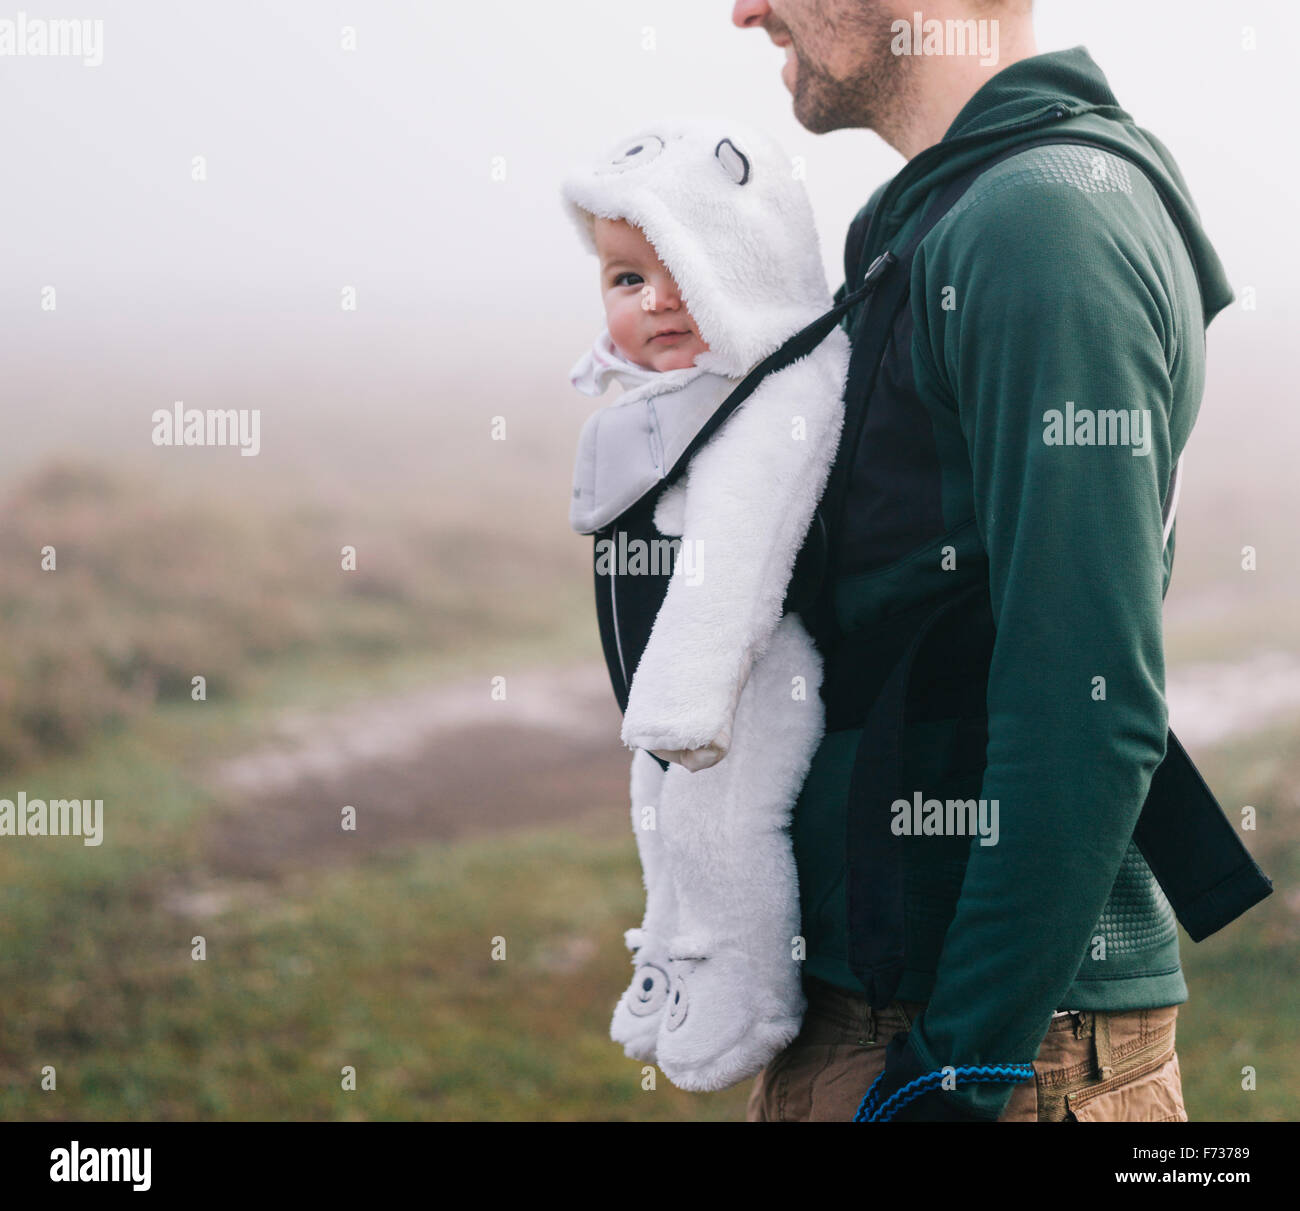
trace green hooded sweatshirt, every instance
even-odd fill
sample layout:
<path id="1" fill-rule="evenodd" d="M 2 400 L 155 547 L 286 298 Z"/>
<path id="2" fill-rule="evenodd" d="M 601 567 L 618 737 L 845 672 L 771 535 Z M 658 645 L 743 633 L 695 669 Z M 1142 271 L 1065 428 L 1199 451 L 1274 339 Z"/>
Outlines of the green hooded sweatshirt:
<path id="1" fill-rule="evenodd" d="M 1174 914 L 1131 837 L 1167 739 L 1162 603 L 1172 569 L 1173 540 L 1163 549 L 1163 496 L 1197 415 L 1204 382 L 1204 324 L 1232 301 L 1232 292 L 1170 153 L 1123 111 L 1087 50 L 1077 48 L 1015 62 L 991 78 L 962 109 L 941 142 L 917 155 L 867 203 L 873 222 L 850 291 L 880 251 L 900 248 L 939 187 L 964 168 L 1020 141 L 1052 133 L 1096 139 L 1140 163 L 1085 147 L 1039 147 L 1005 160 L 984 173 L 919 245 L 911 275 L 912 371 L 933 432 L 945 535 L 888 564 L 836 581 L 833 604 L 842 630 L 861 633 L 918 602 L 986 578 L 998 629 L 987 688 L 987 766 L 971 783 L 947 773 L 942 757 L 953 736 L 943 723 L 919 725 L 904 745 L 906 784 L 938 797 L 975 797 L 999 804 L 997 844 L 962 838 L 907 838 L 904 861 L 907 966 L 897 998 L 929 1002 L 912 1031 L 912 1045 L 931 1067 L 1032 1062 L 1056 1009 L 1121 1010 L 1185 1002 Z M 845 803 L 859 730 L 827 733 L 801 793 L 792 824 L 807 949 L 805 972 L 862 995 L 847 961 Z M 949 1094 L 990 1119 L 1006 1107 L 1010 1085 L 964 1086 Z M 1108 409 L 1137 418 L 1128 444 L 1106 443 Z M 1160 180 L 1177 205 L 1172 218 L 1147 176 Z"/>

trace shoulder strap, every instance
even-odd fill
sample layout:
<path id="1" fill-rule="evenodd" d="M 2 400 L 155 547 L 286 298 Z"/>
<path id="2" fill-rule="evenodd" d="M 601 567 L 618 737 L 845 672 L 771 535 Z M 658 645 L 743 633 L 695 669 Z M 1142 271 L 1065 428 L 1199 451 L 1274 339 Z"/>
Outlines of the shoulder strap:
<path id="1" fill-rule="evenodd" d="M 920 624 L 907 617 L 911 638 L 869 703 L 849 783 L 846 842 L 849 865 L 857 874 L 848 880 L 849 963 L 876 1009 L 894 1000 L 906 963 L 903 860 L 900 841 L 891 830 L 891 802 L 902 792 L 901 735 L 906 722 L 912 665 L 928 643 L 947 630 L 958 637 L 958 647 L 939 648 L 937 657 L 955 662 L 978 651 L 978 661 L 991 657 L 992 618 L 977 627 L 967 606 L 987 612 L 986 586 L 978 583 L 933 607 Z M 1272 892 L 1272 884 L 1249 854 L 1171 730 L 1164 759 L 1156 771 L 1133 838 L 1185 928 L 1196 942 L 1218 930 Z M 845 404 L 852 410 L 824 502 L 835 533 L 866 407 L 897 313 L 908 295 L 911 261 L 918 245 L 977 177 L 996 163 L 1039 144 L 1076 143 L 1122 154 L 1091 140 L 1051 136 L 1017 145 L 972 167 L 945 185 L 895 259 L 884 251 L 872 268 L 886 260 L 888 277 L 859 318 Z M 832 580 L 837 570 L 834 550 L 821 596 L 814 626 L 835 634 Z M 1181 477 L 1181 456 L 1173 469 L 1162 509 L 1166 545 L 1172 530 Z M 1159 184 L 1153 182 L 1176 223 L 1177 217 Z M 970 736 L 982 748 L 987 736 Z M 827 685 L 834 682 L 828 659 Z M 837 704 L 828 698 L 828 716 Z"/>
<path id="2" fill-rule="evenodd" d="M 765 377 L 786 367 L 814 350 L 850 308 L 870 295 L 875 282 L 865 282 L 858 290 L 840 297 L 838 292 L 836 305 L 789 338 L 779 347 L 751 369 L 709 418 L 673 464 L 664 477 L 665 483 L 674 479 L 728 418 L 753 392 Z"/>
<path id="3" fill-rule="evenodd" d="M 858 317 L 845 401 L 847 409 L 844 433 L 822 502 L 833 547 L 827 569 L 831 576 L 838 574 L 838 529 L 849 477 L 861 436 L 869 397 L 893 328 L 895 317 L 909 292 L 911 263 L 917 248 L 979 176 L 1002 161 L 1039 146 L 1066 144 L 1086 146 L 1117 155 L 1144 170 L 1133 157 L 1095 140 L 1079 136 L 1052 134 L 1014 144 L 958 173 L 942 187 L 897 255 L 887 250 L 878 255 L 867 272 L 868 280 L 875 275 L 877 286 L 869 305 Z M 1181 458 L 1174 468 L 1164 502 L 1165 542 L 1171 532 Z M 1163 184 L 1148 176 L 1182 235 L 1190 253 L 1190 243 Z M 866 239 L 865 223 L 851 226 L 848 243 L 854 245 L 852 259 L 856 264 Z M 847 306 L 857 293 L 844 297 Z"/>
<path id="4" fill-rule="evenodd" d="M 845 396 L 846 414 L 843 434 L 822 500 L 832 546 L 827 572 L 832 577 L 837 574 L 838 529 L 850 470 L 855 459 L 865 417 L 865 405 L 892 333 L 894 318 L 907 293 L 912 259 L 919 244 L 979 175 L 1006 154 L 976 164 L 947 183 L 925 212 L 913 233 L 897 254 L 885 249 L 869 265 L 865 280 L 874 280 L 877 285 L 869 304 L 857 317 Z M 851 238 L 857 245 L 852 259 L 858 259 L 866 231 L 851 230 Z"/>

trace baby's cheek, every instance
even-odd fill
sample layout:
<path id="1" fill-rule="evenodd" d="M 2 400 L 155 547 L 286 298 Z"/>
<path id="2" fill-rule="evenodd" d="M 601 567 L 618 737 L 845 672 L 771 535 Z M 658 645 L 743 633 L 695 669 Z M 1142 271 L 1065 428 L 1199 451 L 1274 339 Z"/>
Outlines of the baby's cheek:
<path id="1" fill-rule="evenodd" d="M 615 306 L 607 309 L 606 320 L 611 337 L 615 343 L 626 353 L 635 342 L 635 337 L 637 317 L 629 314 L 626 308 Z"/>

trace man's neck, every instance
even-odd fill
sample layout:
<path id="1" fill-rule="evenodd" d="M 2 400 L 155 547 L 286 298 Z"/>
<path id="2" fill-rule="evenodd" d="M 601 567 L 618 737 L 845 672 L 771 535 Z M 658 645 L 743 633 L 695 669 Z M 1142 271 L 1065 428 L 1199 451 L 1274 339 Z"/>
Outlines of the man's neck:
<path id="1" fill-rule="evenodd" d="M 1000 31 L 997 62 L 985 66 L 976 55 L 921 55 L 915 61 L 906 114 L 885 139 L 908 160 L 941 140 L 965 105 L 986 82 L 1009 65 L 1038 53 L 1031 24 L 1002 21 Z"/>

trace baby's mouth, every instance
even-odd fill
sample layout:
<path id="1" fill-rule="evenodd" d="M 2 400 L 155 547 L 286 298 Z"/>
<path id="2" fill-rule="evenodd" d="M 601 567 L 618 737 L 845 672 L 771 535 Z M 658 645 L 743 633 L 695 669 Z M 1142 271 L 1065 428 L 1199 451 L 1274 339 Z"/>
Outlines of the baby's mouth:
<path id="1" fill-rule="evenodd" d="M 666 342 L 683 338 L 690 335 L 688 331 L 674 331 L 662 332 L 649 339 L 651 343 L 662 341 Z"/>

